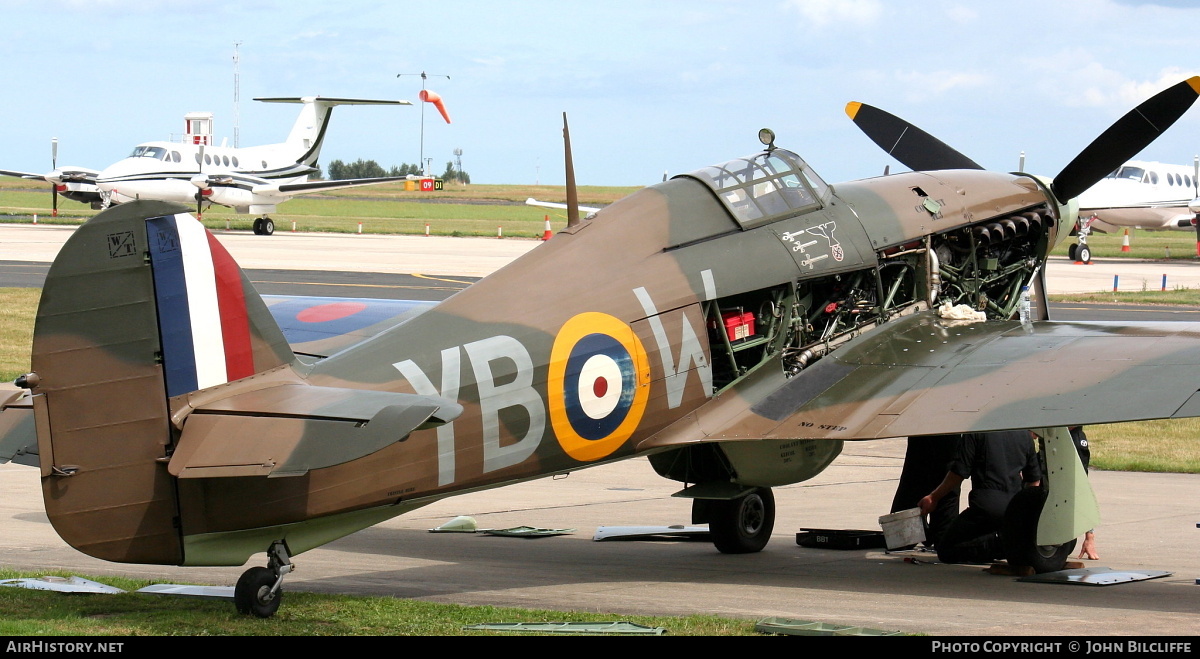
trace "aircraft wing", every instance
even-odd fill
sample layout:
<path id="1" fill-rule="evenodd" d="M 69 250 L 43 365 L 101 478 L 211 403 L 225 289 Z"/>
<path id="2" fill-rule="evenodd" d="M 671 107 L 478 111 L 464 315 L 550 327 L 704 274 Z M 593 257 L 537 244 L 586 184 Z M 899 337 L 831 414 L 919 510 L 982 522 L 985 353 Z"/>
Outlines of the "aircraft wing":
<path id="1" fill-rule="evenodd" d="M 396 176 L 394 177 L 384 177 L 301 182 L 302 183 L 272 184 L 262 184 L 254 186 L 254 193 L 295 195 L 320 190 L 331 190 L 377 184 L 407 179 L 407 176 Z"/>
<path id="2" fill-rule="evenodd" d="M 94 183 L 99 174 L 98 170 L 82 167 L 61 167 L 48 174 L 24 172 L 12 170 L 0 170 L 0 175 L 15 177 L 46 182 L 54 181 L 61 182 Z"/>
<path id="3" fill-rule="evenodd" d="M 568 205 L 563 203 L 549 202 L 539 201 L 531 197 L 526 200 L 525 204 L 531 206 L 551 208 L 565 210 L 569 209 Z M 593 213 L 598 212 L 601 208 L 582 206 L 577 207 L 583 212 Z"/>
<path id="4" fill-rule="evenodd" d="M 47 177 L 43 174 L 23 172 L 11 170 L 0 170 L 0 175 L 42 181 L 47 181 Z"/>
<path id="5" fill-rule="evenodd" d="M 1200 323 L 1035 322 L 1031 323 L 946 321 L 926 312 L 890 322 L 857 338 L 790 379 L 772 369 L 762 369 L 673 426 L 642 443 L 640 449 L 709 441 L 800 438 L 850 440 L 1106 423 L 1200 416 Z"/>
<path id="6" fill-rule="evenodd" d="M 297 296 L 263 295 L 263 299 L 295 354 L 325 357 L 362 342 L 433 307 L 437 303 L 433 301 Z"/>

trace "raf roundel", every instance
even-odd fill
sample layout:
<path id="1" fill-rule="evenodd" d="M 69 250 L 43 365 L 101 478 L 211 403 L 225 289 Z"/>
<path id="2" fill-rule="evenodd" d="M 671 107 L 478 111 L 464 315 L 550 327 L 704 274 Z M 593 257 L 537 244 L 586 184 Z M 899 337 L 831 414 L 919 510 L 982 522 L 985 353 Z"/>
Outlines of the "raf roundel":
<path id="1" fill-rule="evenodd" d="M 629 438 L 640 423 L 648 398 L 649 369 L 645 351 L 640 341 L 626 324 L 607 314 L 588 312 L 572 317 L 559 331 L 552 348 L 548 382 L 550 419 L 559 443 L 567 454 L 580 461 L 593 461 L 609 456 Z"/>

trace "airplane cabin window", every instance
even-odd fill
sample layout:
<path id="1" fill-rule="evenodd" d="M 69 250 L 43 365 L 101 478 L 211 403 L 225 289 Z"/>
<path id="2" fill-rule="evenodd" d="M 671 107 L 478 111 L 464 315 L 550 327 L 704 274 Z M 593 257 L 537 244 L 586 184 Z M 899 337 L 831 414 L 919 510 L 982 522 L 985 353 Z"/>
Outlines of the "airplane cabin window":
<path id="1" fill-rule="evenodd" d="M 1157 185 L 1159 181 L 1158 173 L 1152 171 L 1148 173 L 1149 177 L 1149 182 L 1152 184 Z"/>
<path id="2" fill-rule="evenodd" d="M 204 157 L 205 164 L 211 164 L 211 156 L 207 154 Z"/>
<path id="3" fill-rule="evenodd" d="M 232 159 L 233 166 L 235 167 L 239 167 L 239 164 L 238 159 L 235 155 Z"/>
<path id="4" fill-rule="evenodd" d="M 822 206 L 821 201 L 828 191 L 828 187 L 797 154 L 781 149 L 775 149 L 770 152 L 733 160 L 718 166 L 708 167 L 682 176 L 698 179 L 713 190 L 742 228 L 746 229 L 818 209 Z"/>
<path id="5" fill-rule="evenodd" d="M 181 161 L 181 154 L 177 151 L 171 151 L 171 160 L 177 163 Z"/>

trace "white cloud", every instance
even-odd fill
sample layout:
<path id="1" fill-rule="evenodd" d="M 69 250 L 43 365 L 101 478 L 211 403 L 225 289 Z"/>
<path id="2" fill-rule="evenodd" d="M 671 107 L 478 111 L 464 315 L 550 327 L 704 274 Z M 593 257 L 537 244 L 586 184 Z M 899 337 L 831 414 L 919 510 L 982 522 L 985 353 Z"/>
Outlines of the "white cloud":
<path id="1" fill-rule="evenodd" d="M 788 0 L 784 3 L 787 8 L 797 12 L 814 25 L 819 27 L 834 24 L 850 23 L 861 24 L 875 22 L 883 13 L 882 3 L 878 0 Z"/>

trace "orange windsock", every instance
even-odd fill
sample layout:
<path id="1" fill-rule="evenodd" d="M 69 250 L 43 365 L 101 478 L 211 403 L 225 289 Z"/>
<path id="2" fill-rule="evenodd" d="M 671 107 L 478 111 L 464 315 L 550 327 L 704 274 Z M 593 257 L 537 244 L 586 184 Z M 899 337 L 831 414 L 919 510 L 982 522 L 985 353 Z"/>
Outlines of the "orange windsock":
<path id="1" fill-rule="evenodd" d="M 435 92 L 428 90 L 422 90 L 419 94 L 419 98 L 423 101 L 431 103 L 436 107 L 448 125 L 451 121 L 440 95 Z"/>

